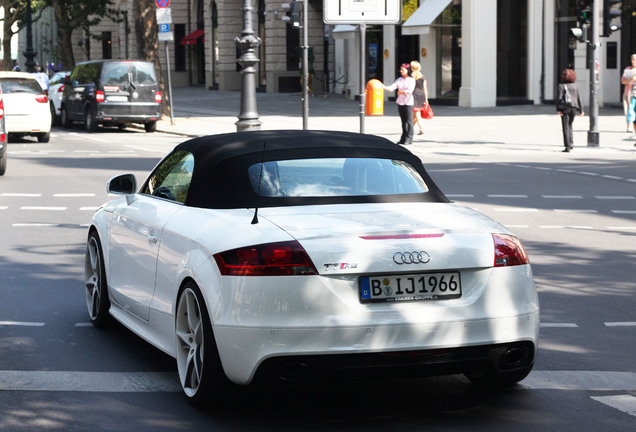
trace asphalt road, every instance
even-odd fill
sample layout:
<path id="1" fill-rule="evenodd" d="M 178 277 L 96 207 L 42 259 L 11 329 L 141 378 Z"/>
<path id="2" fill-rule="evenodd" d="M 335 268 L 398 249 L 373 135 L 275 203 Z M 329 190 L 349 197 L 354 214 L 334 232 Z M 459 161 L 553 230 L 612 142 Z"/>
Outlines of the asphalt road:
<path id="1" fill-rule="evenodd" d="M 69 131 L 55 128 L 50 143 L 40 144 L 29 138 L 10 144 L 7 172 L 0 183 L 0 431 L 325 431 L 421 431 L 625 431 L 633 428 L 636 414 L 636 303 L 634 296 L 636 249 L 636 189 L 632 180 L 636 175 L 636 162 L 630 153 L 563 155 L 556 152 L 499 151 L 486 156 L 447 147 L 437 150 L 416 145 L 411 150 L 421 155 L 432 176 L 451 199 L 477 209 L 507 226 L 523 240 L 531 258 L 542 309 L 540 350 L 534 372 L 517 387 L 504 391 L 475 390 L 462 376 L 391 381 L 341 382 L 299 389 L 253 389 L 237 406 L 220 411 L 198 410 L 189 406 L 180 392 L 173 360 L 119 326 L 100 331 L 88 324 L 83 288 L 85 228 L 94 209 L 108 199 L 104 187 L 109 178 L 121 172 L 135 172 L 140 182 L 164 154 L 183 139 L 173 135 L 109 128 L 90 135 L 79 129 Z"/>

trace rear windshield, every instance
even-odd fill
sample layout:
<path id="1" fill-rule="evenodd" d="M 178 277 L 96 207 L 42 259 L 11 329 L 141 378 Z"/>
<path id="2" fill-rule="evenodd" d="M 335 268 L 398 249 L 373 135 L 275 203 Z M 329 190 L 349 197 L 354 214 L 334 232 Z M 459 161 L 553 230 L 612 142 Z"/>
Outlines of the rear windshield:
<path id="1" fill-rule="evenodd" d="M 43 90 L 35 79 L 15 78 L 0 78 L 0 85 L 2 92 L 6 94 L 11 93 L 26 93 L 41 94 Z"/>
<path id="2" fill-rule="evenodd" d="M 125 86 L 131 82 L 136 85 L 155 85 L 157 82 L 154 66 L 152 63 L 138 62 L 108 62 L 103 65 L 102 71 L 103 85 L 110 85 Z"/>
<path id="3" fill-rule="evenodd" d="M 268 197 L 317 197 L 340 196 L 387 195 L 411 194 L 428 192 L 429 188 L 416 170 L 405 161 L 374 158 L 321 158 L 317 159 L 307 159 L 272 161 L 252 165 L 249 169 L 250 180 L 254 190 L 258 195 Z"/>

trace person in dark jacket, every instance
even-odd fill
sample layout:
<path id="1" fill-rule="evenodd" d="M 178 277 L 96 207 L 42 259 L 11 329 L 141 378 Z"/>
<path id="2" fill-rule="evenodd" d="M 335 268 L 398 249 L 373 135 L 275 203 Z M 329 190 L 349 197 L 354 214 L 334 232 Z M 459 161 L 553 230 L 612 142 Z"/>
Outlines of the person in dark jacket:
<path id="1" fill-rule="evenodd" d="M 584 116 L 583 106 L 578 86 L 576 83 L 576 74 L 574 70 L 570 69 L 564 69 L 561 75 L 561 82 L 558 86 L 556 102 L 556 107 L 557 111 L 561 117 L 564 143 L 565 148 L 563 152 L 570 152 L 573 148 L 573 122 L 576 115 Z M 562 104 L 566 90 L 569 97 L 569 104 Z"/>

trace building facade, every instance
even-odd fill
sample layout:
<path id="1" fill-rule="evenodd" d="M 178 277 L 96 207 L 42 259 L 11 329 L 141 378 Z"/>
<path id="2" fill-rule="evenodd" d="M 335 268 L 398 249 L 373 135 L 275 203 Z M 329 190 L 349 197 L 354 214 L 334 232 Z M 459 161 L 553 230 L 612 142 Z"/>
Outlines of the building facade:
<path id="1" fill-rule="evenodd" d="M 586 104 L 589 94 L 590 70 L 587 52 L 590 45 L 573 38 L 569 29 L 577 26 L 577 0 L 403 0 L 405 12 L 401 23 L 394 25 L 366 25 L 364 53 L 360 45 L 359 27 L 355 25 L 328 26 L 323 23 L 323 0 L 308 0 L 308 39 L 313 77 L 312 90 L 317 93 L 333 92 L 355 99 L 369 79 L 376 78 L 388 84 L 396 78 L 399 64 L 413 60 L 421 61 L 431 97 L 436 103 L 473 107 L 483 107 L 508 104 L 552 103 L 561 71 L 567 67 L 575 68 Z M 170 0 L 172 41 L 159 43 L 164 72 L 170 69 L 173 86 L 201 86 L 208 89 L 239 90 L 241 81 L 235 40 L 242 32 L 244 0 Z M 258 90 L 270 92 L 300 92 L 301 31 L 280 19 L 284 14 L 281 0 L 251 0 L 253 29 L 260 38 L 258 76 Z M 600 39 L 596 69 L 599 79 L 599 101 L 601 105 L 621 104 L 620 76 L 636 46 L 636 12 L 636 0 L 622 1 L 622 29 Z M 76 61 L 101 58 L 135 58 L 137 53 L 133 26 L 134 0 L 115 0 L 115 4 L 125 18 L 117 22 L 105 21 L 90 30 L 94 37 L 75 32 L 73 45 Z M 40 64 L 56 63 L 56 45 L 51 35 L 55 24 L 48 15 L 47 21 L 36 22 L 34 36 L 43 35 L 36 43 Z M 361 55 L 365 56 L 364 82 L 361 84 Z M 20 39 L 20 55 L 25 51 L 23 29 Z M 363 0 L 372 4 L 378 0 Z"/>

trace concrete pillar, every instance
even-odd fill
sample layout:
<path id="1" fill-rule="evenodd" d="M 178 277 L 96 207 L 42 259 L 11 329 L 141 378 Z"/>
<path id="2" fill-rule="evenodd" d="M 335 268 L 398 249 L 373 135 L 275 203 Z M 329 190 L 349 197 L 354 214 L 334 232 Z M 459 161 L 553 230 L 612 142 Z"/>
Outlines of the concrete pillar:
<path id="1" fill-rule="evenodd" d="M 497 0 L 462 0 L 462 83 L 459 93 L 459 106 L 466 107 L 487 107 L 496 105 L 497 49 Z"/>

